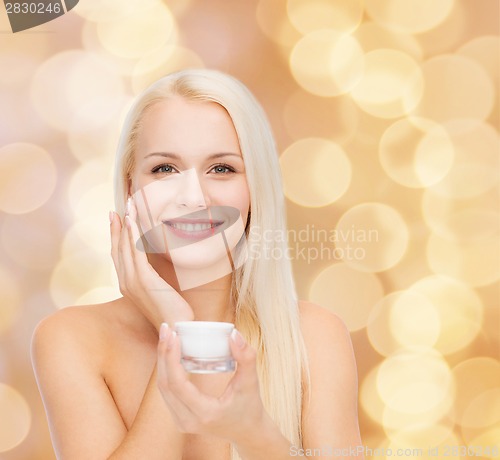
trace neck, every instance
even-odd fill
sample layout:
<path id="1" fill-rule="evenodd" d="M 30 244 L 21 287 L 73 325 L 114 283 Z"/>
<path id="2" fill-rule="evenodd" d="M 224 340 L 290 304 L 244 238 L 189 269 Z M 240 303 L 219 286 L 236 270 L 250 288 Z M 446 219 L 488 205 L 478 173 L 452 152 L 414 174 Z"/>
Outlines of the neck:
<path id="1" fill-rule="evenodd" d="M 172 263 L 160 254 L 148 254 L 148 258 L 150 263 L 160 276 L 182 296 L 191 307 L 194 313 L 194 320 L 201 321 L 213 321 L 234 322 L 234 306 L 230 299 L 230 291 L 232 280 L 232 274 L 230 273 L 217 279 L 198 286 L 194 286 L 187 289 L 182 289 L 179 283 Z M 193 270 L 193 277 L 200 272 L 198 269 Z M 186 276 L 185 272 L 182 276 Z"/>

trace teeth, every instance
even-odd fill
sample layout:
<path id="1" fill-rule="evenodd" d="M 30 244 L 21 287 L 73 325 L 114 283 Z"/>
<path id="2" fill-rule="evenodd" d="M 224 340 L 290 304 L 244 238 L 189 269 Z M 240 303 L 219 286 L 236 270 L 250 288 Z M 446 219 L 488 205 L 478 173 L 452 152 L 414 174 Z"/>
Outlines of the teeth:
<path id="1" fill-rule="evenodd" d="M 174 223 L 170 223 L 171 226 L 175 228 L 183 231 L 192 232 L 207 230 L 214 227 L 216 225 L 212 225 L 209 223 L 198 223 L 194 224 L 188 223 L 180 223 L 176 222 Z"/>

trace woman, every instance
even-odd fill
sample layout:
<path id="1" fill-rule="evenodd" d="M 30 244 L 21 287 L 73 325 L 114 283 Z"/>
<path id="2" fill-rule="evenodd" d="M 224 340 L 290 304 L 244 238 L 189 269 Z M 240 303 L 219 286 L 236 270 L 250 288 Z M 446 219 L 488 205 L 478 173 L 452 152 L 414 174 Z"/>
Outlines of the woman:
<path id="1" fill-rule="evenodd" d="M 271 132 L 262 109 L 242 83 L 217 71 L 187 70 L 160 79 L 141 95 L 128 115 L 117 154 L 115 184 L 117 212 L 110 213 L 112 254 L 123 297 L 105 304 L 63 309 L 41 322 L 34 333 L 32 354 L 35 371 L 47 413 L 52 438 L 58 459 L 166 459 L 171 460 L 279 459 L 307 455 L 314 458 L 332 458 L 331 452 L 342 448 L 343 458 L 363 458 L 352 453 L 360 444 L 357 416 L 357 383 L 354 359 L 348 331 L 337 317 L 319 306 L 296 300 L 289 259 L 286 255 L 284 204 L 278 160 Z M 230 339 L 231 352 L 238 366 L 235 372 L 212 375 L 186 374 L 180 363 L 179 339 L 171 329 L 177 320 L 233 321 L 238 331 Z M 202 237 L 220 225 L 226 230 L 239 222 L 243 238 L 226 238 L 226 252 L 206 243 Z"/>

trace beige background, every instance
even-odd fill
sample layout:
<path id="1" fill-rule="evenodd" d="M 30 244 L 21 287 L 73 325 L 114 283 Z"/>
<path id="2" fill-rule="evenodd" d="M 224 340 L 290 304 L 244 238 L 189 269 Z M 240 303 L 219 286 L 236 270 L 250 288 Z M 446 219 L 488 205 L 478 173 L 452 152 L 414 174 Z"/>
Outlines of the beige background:
<path id="1" fill-rule="evenodd" d="M 112 208 L 111 170 L 120 124 L 131 100 L 147 84 L 163 74 L 185 67 L 204 66 L 230 72 L 248 85 L 269 114 L 281 155 L 289 217 L 290 245 L 299 297 L 316 301 L 338 313 L 350 327 L 358 363 L 360 391 L 360 423 L 364 444 L 369 448 L 404 448 L 404 458 L 427 458 L 427 448 L 440 445 L 440 456 L 454 453 L 445 446 L 468 445 L 471 449 L 460 457 L 490 458 L 485 449 L 500 438 L 499 290 L 498 139 L 499 107 L 499 3 L 495 0 L 295 0 L 226 1 L 80 0 L 79 6 L 61 18 L 28 31 L 11 34 L 3 4 L 0 15 L 0 459 L 53 459 L 45 415 L 30 366 L 29 349 L 31 333 L 39 320 L 59 308 L 112 298 L 118 294 L 109 254 L 107 211 Z"/>

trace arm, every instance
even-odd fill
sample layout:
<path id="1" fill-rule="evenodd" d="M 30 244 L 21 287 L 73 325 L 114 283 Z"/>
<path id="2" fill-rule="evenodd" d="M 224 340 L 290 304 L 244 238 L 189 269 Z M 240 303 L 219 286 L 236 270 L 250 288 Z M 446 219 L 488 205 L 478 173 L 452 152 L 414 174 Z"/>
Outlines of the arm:
<path id="1" fill-rule="evenodd" d="M 82 338 L 83 334 L 77 334 L 74 325 L 85 322 L 77 313 L 62 310 L 41 322 L 35 331 L 32 343 L 32 359 L 37 381 L 47 413 L 52 440 L 57 458 L 77 460 L 117 458 L 121 459 L 140 458 L 171 460 L 180 460 L 182 456 L 182 438 L 175 426 L 156 386 L 156 376 L 153 372 L 138 413 L 131 429 L 127 430 L 101 372 L 100 352 L 93 343 Z M 171 432 L 171 436 L 164 435 Z"/>

